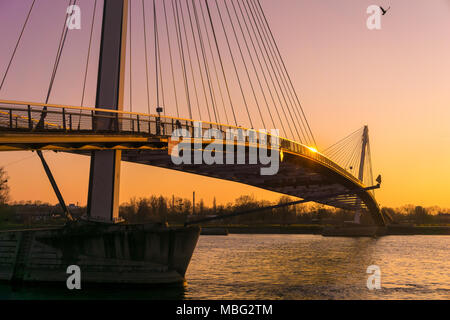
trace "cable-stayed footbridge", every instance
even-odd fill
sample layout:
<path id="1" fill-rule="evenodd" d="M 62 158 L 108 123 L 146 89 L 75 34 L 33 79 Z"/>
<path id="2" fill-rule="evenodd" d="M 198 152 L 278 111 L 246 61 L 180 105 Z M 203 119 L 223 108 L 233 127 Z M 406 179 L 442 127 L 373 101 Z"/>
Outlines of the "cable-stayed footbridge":
<path id="1" fill-rule="evenodd" d="M 110 0 L 86 2 L 71 0 L 62 9 L 53 8 L 56 17 L 61 17 L 61 32 L 57 38 L 56 53 L 49 55 L 50 80 L 42 102 L 25 102 L 20 99 L 6 99 L 2 92 L 15 64 L 20 63 L 20 52 L 26 48 L 27 34 L 34 32 L 30 25 L 38 14 L 42 14 L 43 4 L 33 0 L 30 4 L 6 65 L 0 88 L 0 151 L 37 150 L 59 199 L 63 202 L 55 181 L 40 151 L 50 150 L 88 155 L 91 159 L 88 205 L 88 214 L 91 219 L 114 223 L 118 218 L 118 194 L 120 178 L 120 161 L 126 161 L 171 169 L 242 183 L 339 208 L 369 213 L 376 225 L 383 226 L 385 221 L 374 196 L 369 136 L 367 126 L 322 152 L 318 148 L 268 21 L 259 0 L 144 0 L 140 1 Z M 249 163 L 191 163 L 175 164 L 172 158 L 172 133 L 182 128 L 190 135 L 182 140 L 192 145 L 192 154 L 197 149 L 206 150 L 211 143 L 216 146 L 214 154 L 226 153 L 225 148 L 229 141 L 215 140 L 208 136 L 208 131 L 214 129 L 224 137 L 231 131 L 243 137 L 231 140 L 234 148 L 242 147 L 248 160 L 253 148 L 264 148 L 279 154 L 279 169 L 275 175 L 261 175 L 261 169 L 268 164 Z M 84 48 L 77 57 L 84 56 L 79 68 L 81 83 L 79 106 L 49 103 L 58 80 L 69 90 L 75 86 L 74 75 L 61 75 L 65 49 L 72 40 Z M 93 74 L 92 69 L 96 70 L 95 107 L 85 107 L 87 82 Z M 90 21 L 81 31 L 69 27 L 77 18 L 77 6 Z M 273 135 L 263 131 L 279 128 L 277 146 L 268 142 Z M 99 54 L 93 53 L 97 34 L 99 39 Z M 75 39 L 74 32 L 85 32 L 87 37 Z M 199 146 L 196 142 L 198 138 L 204 138 Z"/>

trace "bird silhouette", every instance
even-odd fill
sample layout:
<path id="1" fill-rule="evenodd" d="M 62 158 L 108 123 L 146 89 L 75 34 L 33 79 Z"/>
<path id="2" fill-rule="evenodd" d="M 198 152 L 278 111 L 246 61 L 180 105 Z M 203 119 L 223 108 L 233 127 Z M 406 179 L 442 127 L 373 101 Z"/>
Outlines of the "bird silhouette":
<path id="1" fill-rule="evenodd" d="M 377 180 L 376 178 L 376 182 L 380 185 L 382 181 L 381 175 L 378 175 Z"/>
<path id="2" fill-rule="evenodd" d="M 381 12 L 382 10 L 382 15 L 385 15 L 387 12 L 388 11 L 390 10 L 390 6 L 389 8 L 385 10 L 384 8 L 380 6 Z"/>

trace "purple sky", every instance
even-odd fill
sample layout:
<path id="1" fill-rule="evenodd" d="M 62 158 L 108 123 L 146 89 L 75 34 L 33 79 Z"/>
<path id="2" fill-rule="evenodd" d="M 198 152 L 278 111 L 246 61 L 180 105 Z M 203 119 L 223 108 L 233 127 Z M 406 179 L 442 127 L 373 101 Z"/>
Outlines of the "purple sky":
<path id="1" fill-rule="evenodd" d="M 382 30 L 370 31 L 366 28 L 366 8 L 374 2 L 362 0 L 282 0 L 261 0 L 277 41 L 314 133 L 320 150 L 366 124 L 369 124 L 375 175 L 381 173 L 384 178 L 383 188 L 377 195 L 382 205 L 397 206 L 409 203 L 450 207 L 449 187 L 450 173 L 448 166 L 450 162 L 450 1 L 440 0 L 425 1 L 413 0 L 380 1 L 379 5 L 393 8 L 382 18 Z M 65 10 L 69 1 L 55 0 L 38 0 L 4 87 L 0 92 L 0 98 L 42 102 L 45 98 Z M 152 194 L 177 194 L 188 197 L 193 189 L 209 203 L 215 195 L 220 202 L 230 201 L 241 193 L 254 193 L 257 197 L 274 199 L 277 195 L 248 187 L 238 187 L 234 184 L 139 165 L 123 164 L 121 200 L 126 201 L 131 197 Z M 80 104 L 93 4 L 93 0 L 81 0 L 82 16 L 82 30 L 70 32 L 50 102 L 74 105 Z M 9 174 L 13 200 L 37 200 L 57 202 L 37 158 L 26 152 L 0 154 L 0 166 L 5 165 Z M 87 202 L 88 159 L 78 156 L 47 153 L 51 166 L 68 202 Z M 10 56 L 31 1 L 0 0 L 0 77 L 4 74 Z M 136 17 L 133 21 L 133 111 L 146 112 L 147 106 L 142 24 L 141 1 L 131 0 Z M 99 0 L 87 86 L 85 105 L 92 105 L 95 97 L 95 88 L 100 20 L 102 1 Z M 170 86 L 166 84 L 166 108 L 169 115 L 175 112 L 173 97 L 168 94 Z M 238 118 L 246 125 L 244 109 L 240 107 Z M 168 72 L 167 53 L 163 52 L 163 68 Z M 148 17 L 152 18 L 151 1 L 146 1 Z M 237 97 L 238 93 L 235 81 L 231 92 Z M 128 91 L 125 99 L 128 110 Z M 145 182 L 137 186 L 137 179 Z M 255 106 L 251 104 L 252 112 L 256 112 Z M 152 81 L 151 92 L 155 91 Z"/>

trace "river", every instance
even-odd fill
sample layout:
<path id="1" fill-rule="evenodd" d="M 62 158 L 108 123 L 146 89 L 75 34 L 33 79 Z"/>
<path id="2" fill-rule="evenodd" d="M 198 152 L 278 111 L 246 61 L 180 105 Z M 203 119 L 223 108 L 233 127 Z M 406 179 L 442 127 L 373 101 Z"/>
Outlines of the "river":
<path id="1" fill-rule="evenodd" d="M 119 289 L 109 290 L 88 290 L 70 291 L 63 289 L 35 287 L 13 288 L 5 284 L 0 284 L 0 299 L 194 299 L 445 299 L 450 299 L 450 236 L 389 236 L 378 238 L 329 238 L 316 235 L 242 235 L 232 234 L 228 236 L 201 236 L 187 273 L 187 283 L 185 288 L 124 290 Z M 380 269 L 381 289 L 368 290 L 366 281 L 370 275 L 366 273 L 367 267 L 376 264 Z"/>

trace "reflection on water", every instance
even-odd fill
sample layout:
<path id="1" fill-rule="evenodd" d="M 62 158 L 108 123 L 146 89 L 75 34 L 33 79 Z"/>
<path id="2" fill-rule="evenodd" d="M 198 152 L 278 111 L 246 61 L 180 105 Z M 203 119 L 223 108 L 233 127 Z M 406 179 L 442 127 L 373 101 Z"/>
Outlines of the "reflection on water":
<path id="1" fill-rule="evenodd" d="M 207 236 L 201 237 L 187 275 L 189 283 L 186 290 L 186 299 L 450 299 L 450 238 L 445 236 L 393 236 L 376 239 L 368 238 L 329 238 L 313 235 L 231 235 L 227 237 Z M 378 265 L 381 269 L 382 290 L 369 291 L 366 286 L 367 278 L 366 270 L 369 265 Z"/>
<path id="2" fill-rule="evenodd" d="M 105 289 L 83 289 L 79 291 L 70 291 L 64 288 L 46 287 L 31 287 L 13 288 L 5 284 L 0 284 L 0 299 L 450 299 L 450 237 L 442 236 L 393 236 L 376 239 L 368 238 L 329 238 L 313 235 L 230 235 L 226 237 L 216 236 L 201 236 L 186 276 L 188 283 L 184 288 L 177 287 L 161 289 L 127 289 L 123 288 Z M 378 265 L 381 269 L 382 290 L 369 291 L 366 286 L 367 277 L 366 270 L 369 265 Z"/>

